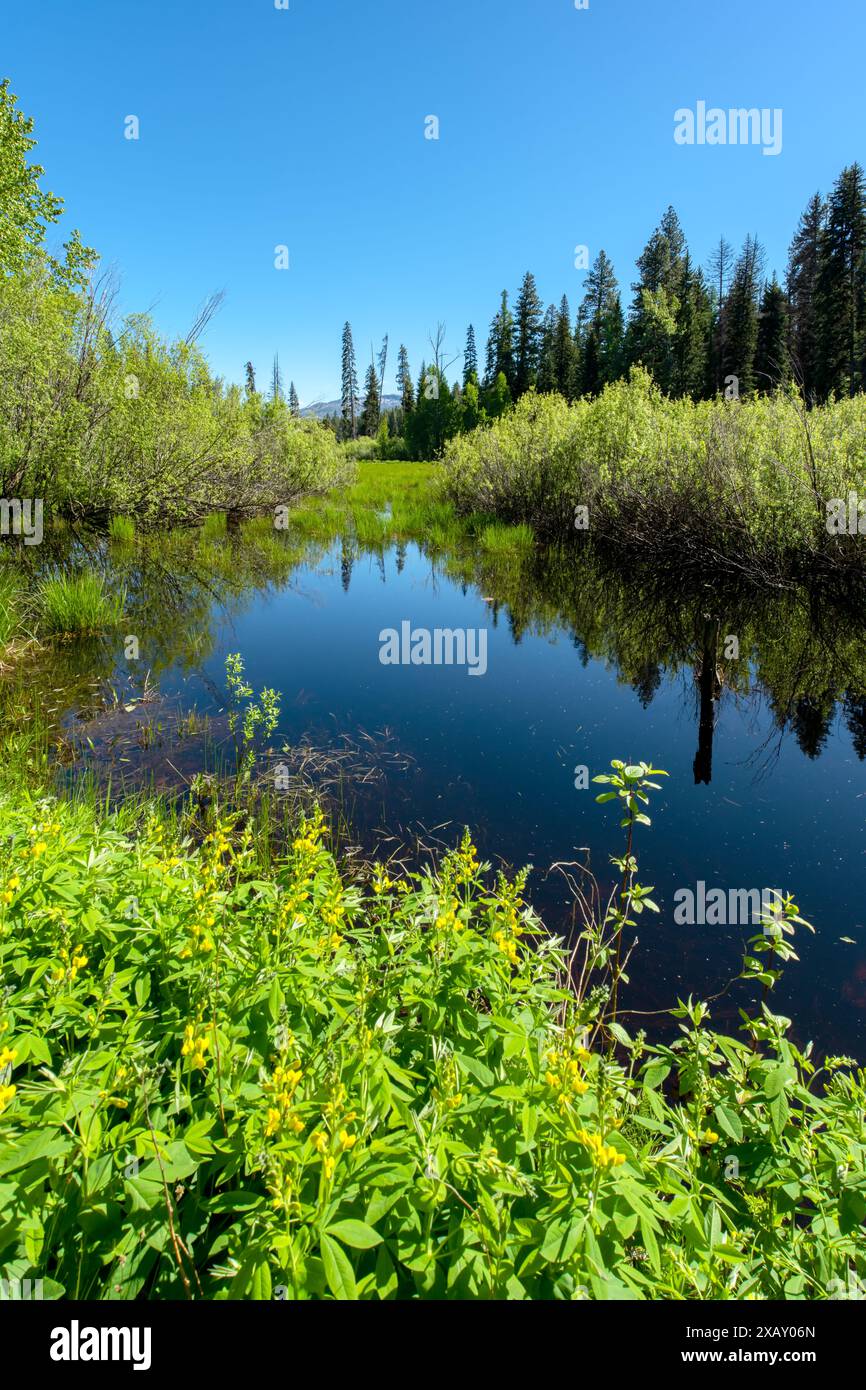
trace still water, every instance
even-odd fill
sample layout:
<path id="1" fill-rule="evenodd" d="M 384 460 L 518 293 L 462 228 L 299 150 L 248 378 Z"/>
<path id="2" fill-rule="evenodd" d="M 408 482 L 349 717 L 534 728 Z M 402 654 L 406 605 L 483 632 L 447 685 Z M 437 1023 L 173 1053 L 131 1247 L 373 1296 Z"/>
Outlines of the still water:
<path id="1" fill-rule="evenodd" d="M 272 745 L 368 748 L 377 776 L 339 793 L 364 848 L 452 844 L 468 824 L 483 858 L 513 866 L 533 864 L 529 895 L 551 931 L 569 931 L 573 908 L 555 862 L 587 862 L 607 889 L 613 880 L 608 858 L 623 849 L 617 816 L 580 774 L 606 771 L 611 759 L 644 760 L 669 773 L 649 810 L 653 827 L 639 827 L 635 845 L 641 883 L 654 884 L 660 915 L 643 914 L 625 1002 L 631 1011 L 658 1010 L 688 995 L 715 995 L 737 971 L 751 928 L 748 911 L 730 921 L 736 890 L 790 890 L 817 933 L 797 935 L 800 963 L 792 962 L 770 1002 L 795 1020 L 795 1036 L 824 1050 L 863 1054 L 866 983 L 866 640 L 848 618 L 819 612 L 807 596 L 782 596 L 758 608 L 753 598 L 721 599 L 714 593 L 660 598 L 642 585 L 569 559 L 532 555 L 506 562 L 432 557 L 413 543 L 365 554 L 338 542 L 318 548 L 277 578 L 237 584 L 233 593 L 185 579 L 154 594 L 154 578 L 139 573 L 129 588 L 143 655 L 136 668 L 102 650 L 100 677 L 138 689 L 146 666 L 167 705 L 221 717 L 226 654 L 242 652 L 250 684 L 282 692 L 282 715 Z M 380 634 L 407 622 L 416 630 L 463 629 L 485 634 L 485 666 L 383 664 Z M 708 896 L 714 888 L 726 894 L 728 921 L 682 921 L 683 890 Z M 151 768 L 189 768 L 190 749 L 172 746 L 167 723 L 158 721 L 158 748 L 138 757 Z M 79 702 L 68 729 L 88 732 L 95 758 L 105 758 L 118 741 Z M 716 1022 L 735 1030 L 741 998 L 726 996 L 712 1006 Z"/>

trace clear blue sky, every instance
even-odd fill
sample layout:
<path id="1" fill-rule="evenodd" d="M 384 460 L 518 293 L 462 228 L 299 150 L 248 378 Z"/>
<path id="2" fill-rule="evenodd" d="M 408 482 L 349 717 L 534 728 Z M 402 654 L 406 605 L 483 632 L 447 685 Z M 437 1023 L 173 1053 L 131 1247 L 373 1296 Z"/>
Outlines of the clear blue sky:
<path id="1" fill-rule="evenodd" d="M 692 250 L 703 264 L 720 232 L 738 246 L 747 232 L 757 232 L 780 274 L 798 215 L 812 191 L 827 190 L 843 164 L 866 158 L 866 119 L 863 112 L 866 6 L 847 0 L 664 0 L 592 0 L 585 12 L 562 0 L 293 0 L 286 12 L 269 0 L 34 0 L 4 5 L 0 66 L 36 127 L 46 186 L 66 200 L 66 218 L 120 273 L 123 310 L 151 309 L 163 333 L 183 333 L 207 293 L 224 287 L 228 299 L 202 343 L 216 371 L 238 381 L 248 357 L 266 380 L 275 349 L 303 402 L 338 396 L 341 325 L 352 321 L 360 371 L 386 331 L 391 338 L 390 385 L 398 342 L 406 341 L 414 375 L 436 320 L 445 321 L 451 354 L 462 351 L 467 322 L 474 322 L 481 352 L 501 288 L 513 293 L 531 268 L 546 302 L 567 293 L 576 308 L 584 276 L 573 267 L 575 244 L 608 250 L 627 304 L 636 257 L 669 201 L 678 210 Z M 674 111 L 703 101 L 718 107 L 783 108 L 783 149 L 776 158 L 753 146 L 680 147 L 673 141 Z M 290 270 L 273 269 L 276 244 L 289 245 Z M 124 117 L 139 116 L 141 140 L 124 139 Z M 424 140 L 424 117 L 439 116 L 440 140 Z"/>

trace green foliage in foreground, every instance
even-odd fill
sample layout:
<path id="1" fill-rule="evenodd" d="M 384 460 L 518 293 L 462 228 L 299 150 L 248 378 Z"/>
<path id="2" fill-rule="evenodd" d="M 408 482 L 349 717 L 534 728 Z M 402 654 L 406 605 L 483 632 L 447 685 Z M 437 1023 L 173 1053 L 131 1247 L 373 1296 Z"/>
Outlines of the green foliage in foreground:
<path id="1" fill-rule="evenodd" d="M 0 799 L 0 1276 L 45 1278 L 48 1293 L 79 1298 L 189 1297 L 822 1298 L 850 1288 L 866 1274 L 863 1117 L 865 1076 L 833 1062 L 820 1088 L 811 1063 L 785 1039 L 786 1023 L 763 1008 L 739 1040 L 712 1033 L 702 1004 L 680 1007 L 680 1036 L 672 1046 L 649 1047 L 610 1020 L 601 1028 L 597 989 L 581 999 L 565 988 L 566 958 L 524 904 L 524 875 L 491 883 L 468 838 L 431 873 L 395 882 L 378 866 L 364 885 L 345 882 L 325 845 L 321 818 L 306 820 L 272 878 L 256 870 L 251 835 L 220 819 L 201 846 L 175 845 L 154 813 L 130 836 L 130 821 L 18 792 Z M 631 828 L 643 817 L 645 770 L 619 766 L 608 780 Z M 618 862 L 629 892 L 612 923 L 651 906 L 628 854 Z M 615 948 L 591 927 L 585 936 L 593 958 Z"/>

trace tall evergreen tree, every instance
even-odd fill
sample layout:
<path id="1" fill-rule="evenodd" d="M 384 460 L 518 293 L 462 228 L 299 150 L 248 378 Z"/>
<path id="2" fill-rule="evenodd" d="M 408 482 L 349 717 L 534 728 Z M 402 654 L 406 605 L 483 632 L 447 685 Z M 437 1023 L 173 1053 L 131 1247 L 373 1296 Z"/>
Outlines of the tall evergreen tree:
<path id="1" fill-rule="evenodd" d="M 368 436 L 374 436 L 378 430 L 380 408 L 379 387 L 379 376 L 375 365 L 372 361 L 367 370 L 365 382 L 365 395 L 360 420 L 360 434 Z"/>
<path id="2" fill-rule="evenodd" d="M 555 392 L 557 387 L 555 349 L 556 341 L 557 311 L 554 305 L 550 305 L 546 311 L 542 322 L 540 351 L 536 385 L 539 392 L 543 394 Z"/>
<path id="3" fill-rule="evenodd" d="M 789 251 L 786 281 L 789 310 L 789 352 L 794 379 L 800 384 L 807 400 L 813 400 L 819 385 L 818 281 L 822 234 L 826 208 L 819 193 L 812 196 L 803 213 Z"/>
<path id="4" fill-rule="evenodd" d="M 248 361 L 245 366 L 245 387 L 248 398 L 256 393 L 256 388 L 255 371 L 252 362 Z"/>
<path id="5" fill-rule="evenodd" d="M 401 344 L 398 353 L 398 357 L 396 377 L 398 390 L 401 398 L 401 406 L 405 420 L 411 412 L 414 404 L 414 391 L 409 364 L 407 349 Z"/>
<path id="6" fill-rule="evenodd" d="M 866 384 L 866 177 L 861 166 L 856 163 L 843 169 L 828 199 L 825 223 L 821 234 L 817 298 L 819 347 L 819 388 L 824 398 L 832 392 L 850 396 Z"/>
<path id="7" fill-rule="evenodd" d="M 557 312 L 553 336 L 553 352 L 555 389 L 568 399 L 572 399 L 575 392 L 575 375 L 577 363 L 576 345 L 571 330 L 571 314 L 567 296 L 563 295 Z"/>
<path id="8" fill-rule="evenodd" d="M 592 395 L 597 393 L 607 381 L 613 380 L 619 373 L 619 361 L 622 349 L 623 319 L 618 286 L 611 262 L 602 248 L 598 254 L 586 278 L 580 318 L 583 325 L 582 362 L 580 383 L 582 394 Z"/>
<path id="9" fill-rule="evenodd" d="M 279 364 L 278 354 L 275 354 L 273 363 L 271 389 L 271 400 L 275 402 L 283 400 L 283 384 Z"/>
<path id="10" fill-rule="evenodd" d="M 640 278 L 633 285 L 634 297 L 629 315 L 628 348 L 629 361 L 642 363 L 664 391 L 673 391 L 676 354 L 675 342 L 678 330 L 678 320 L 684 296 L 689 288 L 686 281 L 688 262 L 685 239 L 676 212 L 669 206 L 636 263 Z"/>
<path id="11" fill-rule="evenodd" d="M 477 351 L 474 327 L 471 323 L 467 330 L 466 343 L 464 351 L 464 363 L 463 382 L 464 388 L 471 380 L 478 384 L 478 368 Z"/>
<path id="12" fill-rule="evenodd" d="M 713 299 L 713 306 L 708 368 L 708 384 L 713 396 L 723 385 L 722 365 L 724 353 L 723 333 L 724 329 L 724 306 L 735 262 L 734 250 L 722 234 L 709 259 L 708 268 L 709 282 Z"/>
<path id="13" fill-rule="evenodd" d="M 758 390 L 767 393 L 790 378 L 788 347 L 789 331 L 787 298 L 774 273 L 771 281 L 765 284 L 760 307 L 754 371 Z"/>
<path id="14" fill-rule="evenodd" d="M 344 325 L 342 340 L 342 372 L 341 411 L 344 434 L 350 434 L 353 439 L 357 436 L 357 415 L 358 387 L 356 363 L 351 327 L 348 321 Z"/>
<path id="15" fill-rule="evenodd" d="M 759 296 L 763 265 L 763 251 L 755 238 L 748 235 L 737 261 L 724 309 L 722 370 L 724 378 L 736 377 L 740 396 L 753 392 L 756 386 L 755 361 L 758 333 Z"/>
<path id="16" fill-rule="evenodd" d="M 299 399 L 293 382 L 291 380 L 289 390 L 288 402 L 290 413 L 294 416 L 300 416 L 300 410 Z"/>
<path id="17" fill-rule="evenodd" d="M 513 396 L 515 376 L 514 339 L 514 319 L 508 304 L 508 293 L 503 289 L 499 310 L 492 321 L 487 346 L 487 356 L 485 376 L 485 385 L 494 386 L 499 373 L 503 374 Z"/>
<path id="18" fill-rule="evenodd" d="M 533 275 L 528 271 L 524 277 L 515 307 L 515 379 L 514 394 L 517 399 L 534 384 L 537 375 L 542 332 L 542 305 Z"/>
<path id="19" fill-rule="evenodd" d="M 707 395 L 710 345 L 712 326 L 712 300 L 700 267 L 693 268 L 688 251 L 683 254 L 683 272 L 675 316 L 675 332 L 672 346 L 671 389 L 674 394 L 680 396 L 688 395 L 696 399 Z"/>

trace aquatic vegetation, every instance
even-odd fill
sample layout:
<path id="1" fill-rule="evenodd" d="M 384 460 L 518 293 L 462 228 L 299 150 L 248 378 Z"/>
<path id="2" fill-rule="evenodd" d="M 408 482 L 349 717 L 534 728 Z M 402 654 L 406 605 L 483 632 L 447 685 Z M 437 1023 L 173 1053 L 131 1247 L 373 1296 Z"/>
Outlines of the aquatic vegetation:
<path id="1" fill-rule="evenodd" d="M 129 544 L 135 539 L 135 523 L 133 517 L 121 515 L 115 515 L 110 519 L 108 531 L 109 537 L 114 543 Z"/>
<path id="2" fill-rule="evenodd" d="M 675 1005 L 673 1040 L 651 1045 L 610 1011 L 618 932 L 647 900 L 631 855 L 620 860 L 626 886 L 615 916 L 584 924 L 583 946 L 606 957 L 581 986 L 562 943 L 547 937 L 525 899 L 526 874 L 492 877 L 467 836 L 432 869 L 408 875 L 385 863 L 349 878 L 328 850 L 321 814 L 303 817 L 283 858 L 268 872 L 258 863 L 251 827 L 217 811 L 204 840 L 193 846 L 149 802 L 116 815 L 9 787 L 0 796 L 0 1154 L 6 1220 L 0 1232 L 0 1276 L 44 1278 L 47 1295 L 87 1298 L 825 1298 L 866 1275 L 862 1203 L 864 1074 L 845 1058 L 818 1064 L 789 1040 L 788 1025 L 765 1002 L 777 972 L 752 958 L 743 971 L 764 994 L 737 1038 L 712 1031 L 708 1005 L 690 998 Z M 614 764 L 610 793 L 633 827 L 642 823 L 651 769 Z M 788 956 L 797 914 L 790 904 L 776 934 L 757 937 L 775 967 Z"/>
<path id="3" fill-rule="evenodd" d="M 124 614 L 125 592 L 109 589 L 103 577 L 91 571 L 76 573 L 62 573 L 49 576 L 41 582 L 37 592 L 40 623 L 45 632 L 62 635 L 96 632 L 116 625 Z"/>

